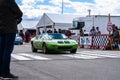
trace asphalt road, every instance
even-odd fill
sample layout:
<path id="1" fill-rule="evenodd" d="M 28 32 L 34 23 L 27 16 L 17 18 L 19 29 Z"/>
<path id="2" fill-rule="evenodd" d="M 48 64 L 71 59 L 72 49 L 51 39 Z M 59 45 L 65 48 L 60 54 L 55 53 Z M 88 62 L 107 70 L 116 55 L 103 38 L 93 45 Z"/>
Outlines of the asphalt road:
<path id="1" fill-rule="evenodd" d="M 19 80 L 120 80 L 120 51 L 106 51 L 98 50 L 82 49 L 78 49 L 77 53 L 76 54 L 64 53 L 56 53 L 44 54 L 40 51 L 41 52 L 34 53 L 31 51 L 31 47 L 29 43 L 25 43 L 22 45 L 15 45 L 15 47 L 12 55 L 11 66 L 11 72 L 19 76 Z"/>

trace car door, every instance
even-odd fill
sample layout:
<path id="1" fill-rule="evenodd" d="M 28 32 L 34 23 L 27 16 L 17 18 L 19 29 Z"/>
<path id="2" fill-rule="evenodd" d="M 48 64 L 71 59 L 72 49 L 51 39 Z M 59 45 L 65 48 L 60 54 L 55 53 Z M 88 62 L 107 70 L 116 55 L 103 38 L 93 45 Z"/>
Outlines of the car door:
<path id="1" fill-rule="evenodd" d="M 42 46 L 44 37 L 42 34 L 38 39 L 38 44 L 37 42 L 38 46 L 38 49 L 41 50 L 42 50 Z"/>
<path id="2" fill-rule="evenodd" d="M 42 39 L 41 41 L 42 35 L 38 35 L 37 37 L 36 35 L 35 43 L 34 43 L 36 48 L 40 50 L 41 48 L 40 49 L 41 45 L 41 43 Z"/>

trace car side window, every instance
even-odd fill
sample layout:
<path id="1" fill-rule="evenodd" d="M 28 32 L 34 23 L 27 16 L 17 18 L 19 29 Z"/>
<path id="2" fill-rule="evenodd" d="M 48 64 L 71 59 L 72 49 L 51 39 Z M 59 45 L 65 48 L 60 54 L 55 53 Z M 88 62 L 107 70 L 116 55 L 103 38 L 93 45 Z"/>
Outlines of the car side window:
<path id="1" fill-rule="evenodd" d="M 36 39 L 41 39 L 42 35 L 36 35 Z"/>
<path id="2" fill-rule="evenodd" d="M 42 37 L 42 35 L 39 35 L 38 39 L 41 39 Z"/>

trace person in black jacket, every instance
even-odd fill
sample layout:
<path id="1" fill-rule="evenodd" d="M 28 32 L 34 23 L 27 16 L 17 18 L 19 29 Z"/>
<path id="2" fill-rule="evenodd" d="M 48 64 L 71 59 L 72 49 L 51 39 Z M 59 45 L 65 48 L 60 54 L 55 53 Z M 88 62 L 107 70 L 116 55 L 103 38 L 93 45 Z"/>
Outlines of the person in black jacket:
<path id="1" fill-rule="evenodd" d="M 21 22 L 23 13 L 22 12 L 16 3 L 15 0 L 0 0 L 0 77 L 5 78 L 18 78 L 17 76 L 13 75 L 10 71 L 10 66 L 11 54 L 13 50 L 14 46 L 15 37 L 17 30 L 17 24 L 19 24 Z"/>
<path id="2" fill-rule="evenodd" d="M 113 24 L 112 27 L 113 30 L 111 35 L 112 37 L 113 42 L 114 46 L 115 51 L 116 50 L 119 50 L 119 33 L 117 25 L 116 27 L 115 24 Z"/>

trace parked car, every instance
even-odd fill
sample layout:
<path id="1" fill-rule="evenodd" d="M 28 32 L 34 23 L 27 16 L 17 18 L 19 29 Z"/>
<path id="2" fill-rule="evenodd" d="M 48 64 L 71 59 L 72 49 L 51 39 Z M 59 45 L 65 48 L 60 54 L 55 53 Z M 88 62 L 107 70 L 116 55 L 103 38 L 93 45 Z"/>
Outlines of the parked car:
<path id="1" fill-rule="evenodd" d="M 32 50 L 33 52 L 37 52 L 37 50 L 43 50 L 43 53 L 47 53 L 51 51 L 55 52 L 66 51 L 70 51 L 70 53 L 76 53 L 78 46 L 78 44 L 75 40 L 69 39 L 68 38 L 66 35 L 58 33 L 48 33 L 50 34 L 46 33 L 42 33 L 44 34 L 37 35 L 33 38 L 31 40 L 31 44 Z"/>
<path id="2" fill-rule="evenodd" d="M 23 40 L 21 36 L 18 34 L 16 34 L 16 36 L 14 44 L 18 44 L 22 45 L 23 44 Z"/>

